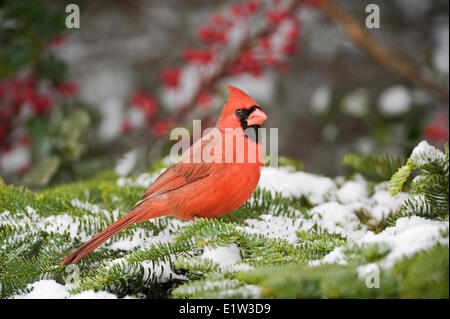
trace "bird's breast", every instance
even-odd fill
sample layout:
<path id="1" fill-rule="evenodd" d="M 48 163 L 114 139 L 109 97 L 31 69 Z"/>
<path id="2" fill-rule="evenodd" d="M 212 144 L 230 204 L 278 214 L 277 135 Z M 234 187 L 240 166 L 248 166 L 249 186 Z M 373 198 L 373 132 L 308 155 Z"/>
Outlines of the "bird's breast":
<path id="1" fill-rule="evenodd" d="M 196 216 L 203 218 L 214 218 L 229 213 L 243 205 L 253 193 L 258 184 L 260 173 L 260 165 L 257 164 L 235 163 L 233 164 L 212 164 L 215 165 L 225 165 L 225 167 L 221 167 L 216 170 L 212 169 L 213 173 L 208 177 L 192 183 L 191 187 L 183 187 L 178 191 L 170 192 L 167 199 L 171 206 L 172 215 L 178 218 L 187 220 L 192 219 Z"/>

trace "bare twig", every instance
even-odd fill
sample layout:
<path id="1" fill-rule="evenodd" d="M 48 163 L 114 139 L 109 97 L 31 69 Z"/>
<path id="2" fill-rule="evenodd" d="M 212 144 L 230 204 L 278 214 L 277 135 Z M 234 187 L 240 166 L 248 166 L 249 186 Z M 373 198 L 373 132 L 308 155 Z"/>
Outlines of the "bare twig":
<path id="1" fill-rule="evenodd" d="M 367 32 L 348 14 L 337 5 L 331 1 L 327 1 L 321 4 L 321 8 L 324 13 L 334 21 L 343 27 L 350 39 L 357 45 L 366 51 L 375 61 L 388 70 L 413 85 L 422 88 L 448 104 L 449 98 L 449 93 L 448 88 L 424 76 L 411 65 L 402 59 L 389 52 L 389 50 Z"/>

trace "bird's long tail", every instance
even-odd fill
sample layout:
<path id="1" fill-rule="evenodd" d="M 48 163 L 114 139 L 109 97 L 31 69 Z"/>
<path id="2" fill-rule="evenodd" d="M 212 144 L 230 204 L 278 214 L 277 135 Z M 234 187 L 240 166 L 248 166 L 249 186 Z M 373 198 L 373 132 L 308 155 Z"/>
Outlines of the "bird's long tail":
<path id="1" fill-rule="evenodd" d="M 131 225 L 137 222 L 142 221 L 146 219 L 142 219 L 143 215 L 147 213 L 148 211 L 138 208 L 131 212 L 127 215 L 115 222 L 100 232 L 68 256 L 61 261 L 61 265 L 66 265 L 71 263 L 75 264 L 82 258 L 87 255 L 94 250 L 99 246 L 110 238 L 114 236 Z"/>

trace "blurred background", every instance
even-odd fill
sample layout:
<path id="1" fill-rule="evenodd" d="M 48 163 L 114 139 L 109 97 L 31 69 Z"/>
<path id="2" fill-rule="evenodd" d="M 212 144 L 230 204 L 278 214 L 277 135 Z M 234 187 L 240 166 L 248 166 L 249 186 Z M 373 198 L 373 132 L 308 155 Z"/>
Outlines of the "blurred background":
<path id="1" fill-rule="evenodd" d="M 177 126 L 192 127 L 192 119 L 202 119 L 202 128 L 213 127 L 227 96 L 225 85 L 232 84 L 244 90 L 260 104 L 269 116 L 265 126 L 279 128 L 279 154 L 301 161 L 307 171 L 333 176 L 343 173 L 341 158 L 346 152 L 388 154 L 404 158 L 419 141 L 425 139 L 440 148 L 448 139 L 449 35 L 449 2 L 445 0 L 425 1 L 421 0 L 369 1 L 279 0 L 215 1 L 200 0 L 180 1 L 108 0 L 87 1 L 0 0 L 0 175 L 5 183 L 22 184 L 35 189 L 45 186 L 90 177 L 105 169 L 112 168 L 122 175 L 148 170 L 156 160 L 167 154 L 174 141 L 167 139 L 170 129 Z M 366 28 L 366 7 L 375 3 L 380 9 L 380 28 Z M 65 10 L 69 3 L 78 4 L 80 11 L 80 28 L 67 29 L 66 20 L 74 21 Z"/>

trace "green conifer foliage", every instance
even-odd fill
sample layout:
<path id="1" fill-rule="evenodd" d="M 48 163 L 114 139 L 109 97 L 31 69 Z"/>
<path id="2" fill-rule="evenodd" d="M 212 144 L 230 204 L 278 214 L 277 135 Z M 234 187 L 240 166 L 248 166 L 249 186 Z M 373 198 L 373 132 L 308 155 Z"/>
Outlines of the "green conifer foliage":
<path id="1" fill-rule="evenodd" d="M 380 289 L 369 289 L 358 273 L 358 267 L 373 263 L 382 263 L 393 248 L 379 244 L 357 244 L 345 235 L 328 230 L 314 220 L 313 208 L 306 196 L 297 197 L 258 188 L 248 202 L 234 212 L 216 219 L 200 219 L 184 223 L 168 216 L 136 224 L 108 241 L 78 263 L 75 276 L 72 268 L 60 265 L 61 259 L 92 236 L 128 212 L 162 167 L 157 167 L 142 178 L 121 178 L 109 170 L 90 180 L 57 186 L 35 193 L 21 187 L 0 185 L 0 266 L 1 298 L 7 298 L 30 291 L 30 284 L 43 279 L 52 279 L 67 286 L 72 295 L 87 290 L 112 292 L 119 297 L 150 298 L 392 298 L 428 297 L 448 298 L 448 245 L 437 244 L 430 249 L 402 258 L 391 267 L 380 267 Z M 418 169 L 422 174 L 411 183 L 411 196 L 389 221 L 393 226 L 400 217 L 416 215 L 438 220 L 448 217 L 448 168 L 448 148 L 445 148 L 445 160 L 418 164 L 408 160 L 414 166 L 394 175 L 390 183 L 400 190 L 411 170 Z M 366 169 L 367 176 L 380 176 L 400 166 L 377 160 L 378 164 Z M 341 247 L 346 263 L 324 263 L 323 258 Z M 232 253 L 236 261 L 228 265 L 222 261 L 220 253 L 208 258 L 207 252 L 223 249 Z M 268 231 L 277 222 L 282 226 L 272 232 Z M 294 237 L 282 235 L 288 230 Z M 448 239 L 448 229 L 441 236 Z M 254 222 L 261 228 L 249 227 Z M 422 201 L 416 203 L 419 194 Z M 292 166 L 291 159 L 285 164 Z"/>
<path id="2" fill-rule="evenodd" d="M 359 173 L 368 179 L 377 182 L 388 180 L 401 166 L 401 161 L 399 158 L 386 155 L 382 156 L 370 154 L 361 156 L 353 153 L 346 153 L 342 158 L 342 164 L 350 168 L 355 172 Z"/>
<path id="3" fill-rule="evenodd" d="M 400 211 L 396 213 L 390 223 L 402 216 L 410 216 L 415 215 L 441 219 L 448 218 L 449 212 L 449 149 L 447 143 L 443 152 L 430 146 L 430 147 L 422 151 L 413 152 L 406 164 L 395 173 L 390 180 L 389 191 L 394 195 L 399 192 L 410 174 L 414 169 L 421 173 L 415 177 L 410 184 L 411 192 L 412 196 L 406 200 Z"/>

